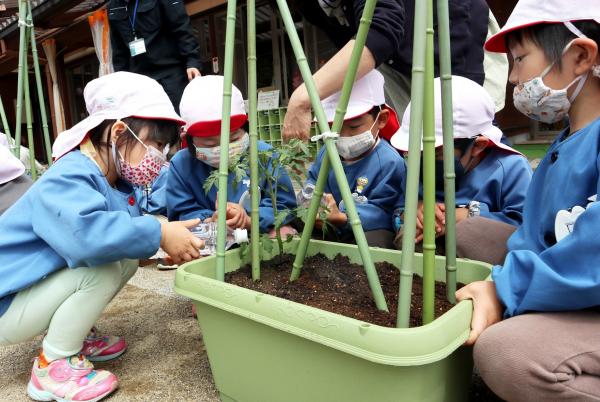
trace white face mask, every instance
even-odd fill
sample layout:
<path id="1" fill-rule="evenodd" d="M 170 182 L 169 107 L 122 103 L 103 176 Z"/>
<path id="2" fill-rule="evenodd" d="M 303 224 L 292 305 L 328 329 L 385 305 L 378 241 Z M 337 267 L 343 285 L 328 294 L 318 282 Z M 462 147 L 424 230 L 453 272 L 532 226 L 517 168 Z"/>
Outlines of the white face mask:
<path id="1" fill-rule="evenodd" d="M 587 74 L 579 76 L 563 89 L 553 89 L 549 87 L 544 83 L 543 79 L 553 67 L 555 63 L 552 63 L 543 71 L 541 75 L 515 87 L 513 94 L 513 99 L 515 107 L 521 112 L 532 119 L 540 121 L 544 123 L 554 123 L 560 121 L 565 118 L 571 107 L 572 102 L 576 99 L 587 79 Z M 567 90 L 577 82 L 579 82 L 570 98 L 567 95 Z M 567 52 L 572 43 L 571 41 L 565 48 L 563 55 Z"/>
<path id="2" fill-rule="evenodd" d="M 214 168 L 218 168 L 220 161 L 220 152 L 221 148 L 220 146 L 210 147 L 201 147 L 195 146 L 196 152 L 196 158 Z M 249 137 L 247 133 L 243 133 L 245 134 L 239 139 L 230 143 L 228 149 L 229 160 L 231 161 L 234 157 L 246 151 L 249 146 Z"/>
<path id="3" fill-rule="evenodd" d="M 375 145 L 377 136 L 379 132 L 379 129 L 375 137 L 372 133 L 372 129 L 378 121 L 379 114 L 378 114 L 372 126 L 366 131 L 358 135 L 346 137 L 339 137 L 336 142 L 336 145 L 338 152 L 343 159 L 354 159 L 362 155 L 371 149 Z"/>

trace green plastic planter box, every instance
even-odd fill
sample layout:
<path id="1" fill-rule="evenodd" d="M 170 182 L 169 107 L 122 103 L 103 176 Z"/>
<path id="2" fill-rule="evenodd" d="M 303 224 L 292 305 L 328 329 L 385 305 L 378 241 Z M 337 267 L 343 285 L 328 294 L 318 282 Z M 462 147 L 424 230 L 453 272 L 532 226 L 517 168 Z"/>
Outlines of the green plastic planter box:
<path id="1" fill-rule="evenodd" d="M 464 300 L 429 325 L 407 329 L 385 328 L 215 280 L 216 257 L 208 257 L 183 265 L 177 270 L 175 291 L 193 300 L 197 307 L 198 317 L 215 382 L 223 401 L 287 401 L 466 401 L 472 370 L 472 348 L 461 346 L 468 337 L 473 303 Z M 332 259 L 338 253 L 347 256 L 354 262 L 361 263 L 357 246 L 311 240 L 307 256 L 323 253 Z M 487 264 L 466 260 L 458 260 L 457 280 L 464 283 L 489 278 L 491 267 Z M 399 265 L 401 252 L 372 248 L 373 262 L 387 261 Z M 238 249 L 226 252 L 226 271 L 234 271 L 247 262 L 247 258 L 242 261 Z M 437 258 L 437 280 L 445 280 L 444 258 Z M 415 272 L 420 275 L 422 258 L 419 253 L 415 257 Z M 293 253 L 300 241 L 295 240 L 285 246 Z M 272 257 L 264 252 L 263 261 Z"/>

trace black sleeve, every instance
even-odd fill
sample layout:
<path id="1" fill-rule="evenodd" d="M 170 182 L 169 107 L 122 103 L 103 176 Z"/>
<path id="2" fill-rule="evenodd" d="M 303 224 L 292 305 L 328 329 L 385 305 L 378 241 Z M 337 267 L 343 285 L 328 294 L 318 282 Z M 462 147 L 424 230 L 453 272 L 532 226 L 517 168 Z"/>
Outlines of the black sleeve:
<path id="1" fill-rule="evenodd" d="M 201 63 L 199 57 L 199 45 L 194 35 L 188 14 L 187 14 L 183 0 L 159 0 L 162 13 L 167 23 L 169 32 L 174 36 L 181 56 L 186 60 L 186 68 L 190 68 L 194 67 L 201 70 Z"/>
<path id="2" fill-rule="evenodd" d="M 370 50 L 374 57 L 377 66 L 399 54 L 405 37 L 405 20 L 407 17 L 405 11 L 404 0 L 378 0 L 376 4 L 372 21 L 366 41 L 366 47 Z M 365 0 L 353 0 L 353 10 L 357 28 L 364 9 Z"/>
<path id="3" fill-rule="evenodd" d="M 112 54 L 112 63 L 115 72 L 120 71 L 129 71 L 130 51 L 128 45 L 123 38 L 122 33 L 118 29 L 122 25 L 120 20 L 126 18 L 127 14 L 122 4 L 110 0 L 108 7 L 108 17 L 110 32 L 110 38 Z"/>

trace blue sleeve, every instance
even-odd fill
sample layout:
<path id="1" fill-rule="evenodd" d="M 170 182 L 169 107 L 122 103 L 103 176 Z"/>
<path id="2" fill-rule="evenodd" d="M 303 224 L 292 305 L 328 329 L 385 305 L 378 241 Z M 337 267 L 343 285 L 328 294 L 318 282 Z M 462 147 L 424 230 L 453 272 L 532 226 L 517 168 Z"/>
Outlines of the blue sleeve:
<path id="1" fill-rule="evenodd" d="M 135 192 L 139 206 L 147 213 L 157 215 L 166 215 L 166 190 L 168 178 L 168 167 L 163 167 L 159 175 L 152 184 L 149 195 L 145 187 L 136 187 Z"/>
<path id="2" fill-rule="evenodd" d="M 523 210 L 525 202 L 525 198 L 531 181 L 532 171 L 527 159 L 519 157 L 512 160 L 515 162 L 508 166 L 502 164 L 503 173 L 504 173 L 501 189 L 500 199 L 501 211 L 489 212 L 489 206 L 482 202 L 480 205 L 480 216 L 504 222 L 516 226 L 520 226 L 523 220 Z"/>
<path id="3" fill-rule="evenodd" d="M 600 305 L 600 278 L 598 267 L 600 267 L 600 237 L 597 232 L 600 225 L 600 202 L 593 202 L 577 220 L 572 233 L 557 243 L 538 254 L 528 250 L 517 250 L 509 252 L 503 266 L 494 267 L 492 275 L 495 282 L 498 297 L 506 308 L 504 316 L 509 317 L 531 311 L 558 311 L 582 309 Z"/>
<path id="4" fill-rule="evenodd" d="M 325 152 L 326 148 L 323 146 L 320 150 L 314 162 L 310 167 L 307 173 L 306 183 L 310 183 L 315 185 L 318 177 L 319 171 L 320 170 L 323 158 L 325 156 Z"/>
<path id="5" fill-rule="evenodd" d="M 386 222 L 384 226 L 393 231 L 393 216 L 394 210 L 403 206 L 404 195 L 405 169 L 405 165 L 402 160 L 394 159 L 382 165 L 380 173 L 374 180 L 374 186 L 369 188 L 368 195 L 366 203 L 356 203 L 357 211 L 364 231 L 368 231 L 382 228 L 382 222 Z M 343 230 L 350 229 L 350 225 L 346 225 Z"/>
<path id="6" fill-rule="evenodd" d="M 292 182 L 285 168 L 279 167 L 282 171 L 277 184 L 277 208 L 279 213 L 281 213 L 285 210 L 291 210 L 297 207 L 296 199 Z M 263 195 L 259 208 L 260 223 L 259 224 L 261 232 L 267 232 L 274 224 L 275 216 L 271 197 L 268 188 L 263 189 Z M 289 214 L 287 218 L 284 220 L 284 224 L 286 224 L 293 220 L 293 215 Z M 274 163 L 271 159 L 270 164 Z M 276 175 L 280 173 L 277 171 Z"/>
<path id="7" fill-rule="evenodd" d="M 200 218 L 202 221 L 212 216 L 214 211 L 200 204 L 191 188 L 189 181 L 183 177 L 178 164 L 172 162 L 169 169 L 168 180 L 166 194 L 167 216 L 170 221 L 177 220 L 184 220 Z M 182 172 L 189 176 L 192 172 Z"/>
<path id="8" fill-rule="evenodd" d="M 100 186 L 94 182 L 94 176 L 74 174 L 64 174 L 49 177 L 39 183 L 39 193 L 43 195 L 33 207 L 33 231 L 60 255 L 64 258 L 69 267 L 95 266 L 127 258 L 133 259 L 150 257 L 158 250 L 161 238 L 161 225 L 154 217 L 148 216 L 132 217 L 128 212 L 109 210 L 107 197 L 98 190 Z"/>

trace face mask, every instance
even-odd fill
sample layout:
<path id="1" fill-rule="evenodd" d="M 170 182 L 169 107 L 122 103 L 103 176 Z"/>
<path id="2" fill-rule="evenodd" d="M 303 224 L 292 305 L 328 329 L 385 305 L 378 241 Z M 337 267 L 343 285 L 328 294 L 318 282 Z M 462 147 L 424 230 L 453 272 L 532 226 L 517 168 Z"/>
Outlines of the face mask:
<path id="1" fill-rule="evenodd" d="M 140 144 L 147 149 L 141 161 L 135 166 L 125 160 L 121 153 L 117 150 L 116 143 L 112 141 L 112 153 L 118 176 L 132 185 L 143 186 L 150 184 L 158 177 L 161 168 L 166 162 L 166 156 L 169 150 L 168 144 L 162 152 L 152 146 L 148 146 L 142 142 L 136 134 L 127 126 L 128 130 Z"/>
<path id="2" fill-rule="evenodd" d="M 567 87 L 558 90 L 550 88 L 543 82 L 543 77 L 547 75 L 554 65 L 553 62 L 543 71 L 541 75 L 515 87 L 513 97 L 515 107 L 529 118 L 550 124 L 560 121 L 566 116 L 570 109 L 572 103 L 578 95 L 586 81 L 587 75 L 576 77 Z M 570 99 L 567 95 L 567 91 L 575 82 L 579 82 Z M 565 54 L 571 45 L 572 41 L 564 48 L 563 55 Z"/>
<path id="3" fill-rule="evenodd" d="M 336 145 L 338 152 L 343 159 L 354 159 L 362 155 L 371 149 L 375 144 L 378 133 L 374 136 L 371 131 L 378 120 L 379 114 L 378 114 L 372 126 L 366 131 L 359 135 L 347 137 L 339 137 L 336 142 Z"/>
<path id="4" fill-rule="evenodd" d="M 220 152 L 221 148 L 220 146 L 210 147 L 199 147 L 195 146 L 196 152 L 196 158 L 214 168 L 218 168 L 220 161 Z M 229 162 L 238 155 L 246 151 L 249 146 L 249 137 L 246 132 L 241 138 L 230 143 L 228 148 Z"/>

